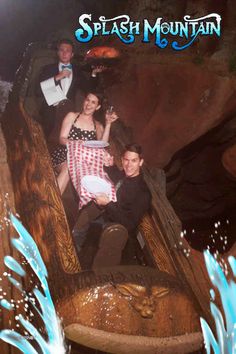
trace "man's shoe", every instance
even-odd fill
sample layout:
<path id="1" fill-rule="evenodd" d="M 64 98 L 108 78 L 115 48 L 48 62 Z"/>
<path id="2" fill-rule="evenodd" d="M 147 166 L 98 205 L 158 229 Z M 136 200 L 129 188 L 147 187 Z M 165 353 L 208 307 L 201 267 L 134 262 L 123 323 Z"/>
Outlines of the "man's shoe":
<path id="1" fill-rule="evenodd" d="M 121 260 L 123 250 L 127 241 L 128 237 L 128 232 L 126 228 L 120 224 L 112 224 L 104 229 L 102 233 L 99 241 L 98 250 L 95 257 L 93 262 L 92 269 L 102 267 L 112 266 L 119 265 Z"/>

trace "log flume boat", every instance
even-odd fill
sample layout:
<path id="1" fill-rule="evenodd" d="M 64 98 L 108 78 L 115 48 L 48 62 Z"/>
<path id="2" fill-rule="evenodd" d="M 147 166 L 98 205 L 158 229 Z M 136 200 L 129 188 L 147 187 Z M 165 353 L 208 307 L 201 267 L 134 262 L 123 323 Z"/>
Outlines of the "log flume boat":
<path id="1" fill-rule="evenodd" d="M 149 266 L 131 265 L 124 265 L 112 268 L 83 271 L 74 246 L 68 221 L 52 167 L 48 150 L 41 127 L 35 119 L 39 113 L 39 99 L 35 94 L 38 73 L 43 66 L 56 60 L 53 50 L 42 45 L 34 44 L 29 47 L 19 68 L 6 110 L 2 117 L 0 134 L 1 146 L 0 157 L 1 165 L 1 219 L 5 218 L 8 208 L 18 213 L 22 222 L 33 237 L 38 246 L 49 273 L 49 284 L 53 300 L 62 322 L 66 337 L 73 342 L 86 347 L 109 353 L 172 353 L 190 353 L 201 349 L 203 344 L 199 318 L 204 317 L 211 325 L 212 321 L 209 306 L 209 292 L 211 285 L 206 270 L 202 253 L 191 248 L 185 239 L 180 240 L 181 224 L 169 202 L 160 184 L 153 180 L 147 166 L 144 169 L 144 176 L 152 194 L 152 211 L 144 217 L 139 227 L 139 234 L 143 241 L 142 248 Z M 118 156 L 124 144 L 129 141 L 128 129 L 121 122 L 114 124 L 111 144 L 114 153 Z M 1 245 L 1 256 L 14 253 L 9 241 L 14 233 L 10 225 L 2 230 Z M 14 321 L 14 311 L 6 314 L 3 310 L 1 328 L 9 328 L 9 320 Z M 3 344 L 4 353 L 14 353 L 13 348 Z M 235 256 L 236 252 L 235 244 L 228 253 Z M 13 289 L 8 290 L 11 296 L 18 298 Z M 186 250 L 190 250 L 190 256 L 186 257 Z M 81 348 L 74 353 L 84 353 Z M 4 199 L 8 192 L 7 203 Z M 1 273 L 5 270 L 1 264 Z"/>

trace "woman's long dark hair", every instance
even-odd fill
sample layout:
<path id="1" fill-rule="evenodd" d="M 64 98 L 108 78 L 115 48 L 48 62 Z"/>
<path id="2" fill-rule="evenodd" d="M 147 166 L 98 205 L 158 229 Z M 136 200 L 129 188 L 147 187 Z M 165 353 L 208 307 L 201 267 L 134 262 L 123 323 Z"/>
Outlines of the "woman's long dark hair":
<path id="1" fill-rule="evenodd" d="M 101 107 L 100 108 L 100 109 L 94 112 L 94 116 L 95 120 L 99 122 L 104 125 L 105 121 L 104 111 L 105 112 L 104 106 L 105 98 L 103 93 L 99 91 L 93 90 L 91 90 L 86 93 L 85 98 L 86 98 L 88 94 L 92 94 L 98 98 L 98 102 Z"/>

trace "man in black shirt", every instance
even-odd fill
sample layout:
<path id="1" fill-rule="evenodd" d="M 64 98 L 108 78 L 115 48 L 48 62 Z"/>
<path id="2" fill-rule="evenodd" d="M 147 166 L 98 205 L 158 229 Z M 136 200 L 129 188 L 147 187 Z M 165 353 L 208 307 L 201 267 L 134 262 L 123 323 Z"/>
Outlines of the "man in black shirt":
<path id="1" fill-rule="evenodd" d="M 109 221 L 118 223 L 122 225 L 130 232 L 134 231 L 138 225 L 142 217 L 149 207 L 151 198 L 150 193 L 141 173 L 141 167 L 143 163 L 143 159 L 141 153 L 141 147 L 136 144 L 131 144 L 127 146 L 122 158 L 122 165 L 123 169 L 121 172 L 116 166 L 108 167 L 104 167 L 111 180 L 116 184 L 117 194 L 117 202 L 110 201 L 107 195 L 103 194 L 97 195 L 96 199 L 96 203 L 104 208 L 103 218 Z"/>
<path id="2" fill-rule="evenodd" d="M 103 230 L 99 242 L 98 250 L 93 262 L 93 268 L 109 265 L 119 264 L 121 259 L 122 251 L 129 236 L 133 233 L 144 215 L 149 209 L 151 202 L 151 195 L 141 173 L 141 168 L 143 161 L 141 147 L 137 144 L 131 144 L 126 146 L 125 152 L 122 157 L 122 163 L 123 169 L 121 172 L 116 166 L 104 167 L 112 181 L 116 184 L 117 194 L 117 202 L 110 201 L 109 197 L 105 194 L 101 194 L 97 195 L 95 201 L 103 213 L 93 221 L 103 225 Z"/>

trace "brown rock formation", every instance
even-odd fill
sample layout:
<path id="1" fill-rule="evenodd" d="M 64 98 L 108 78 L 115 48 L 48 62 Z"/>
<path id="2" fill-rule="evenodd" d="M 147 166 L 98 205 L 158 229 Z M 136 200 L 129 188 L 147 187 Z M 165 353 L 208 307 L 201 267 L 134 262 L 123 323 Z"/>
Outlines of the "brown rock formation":
<path id="1" fill-rule="evenodd" d="M 223 121 L 234 108 L 236 100 L 234 89 L 234 81 L 226 76 L 221 76 L 211 71 L 205 67 L 201 68 L 190 62 L 166 63 L 166 58 L 161 57 L 159 62 L 141 63 L 137 60 L 130 63 L 129 73 L 121 74 L 121 79 L 119 83 L 112 86 L 107 91 L 112 101 L 117 108 L 123 120 L 133 128 L 135 138 L 143 145 L 147 162 L 158 167 L 165 167 L 175 153 Z"/>

